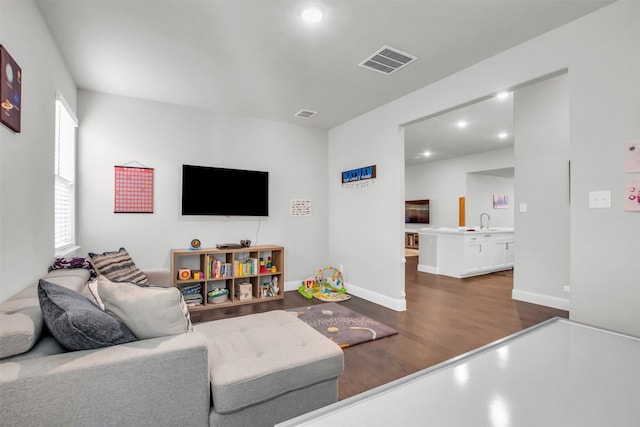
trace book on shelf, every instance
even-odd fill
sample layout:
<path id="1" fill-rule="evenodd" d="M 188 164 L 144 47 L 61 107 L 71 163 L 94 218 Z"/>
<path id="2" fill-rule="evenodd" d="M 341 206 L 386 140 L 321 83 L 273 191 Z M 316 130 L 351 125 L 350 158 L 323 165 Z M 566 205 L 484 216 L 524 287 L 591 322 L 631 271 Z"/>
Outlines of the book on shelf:
<path id="1" fill-rule="evenodd" d="M 233 267 L 231 263 L 224 263 L 212 257 L 208 258 L 208 279 L 213 279 L 233 276 Z"/>
<path id="2" fill-rule="evenodd" d="M 257 275 L 258 269 L 258 260 L 251 257 L 241 261 L 236 259 L 233 263 L 233 271 L 236 277 L 243 277 Z"/>
<path id="3" fill-rule="evenodd" d="M 199 305 L 203 303 L 202 288 L 202 284 L 194 284 L 196 285 L 191 285 L 180 288 L 182 295 L 187 306 L 192 306 Z"/>

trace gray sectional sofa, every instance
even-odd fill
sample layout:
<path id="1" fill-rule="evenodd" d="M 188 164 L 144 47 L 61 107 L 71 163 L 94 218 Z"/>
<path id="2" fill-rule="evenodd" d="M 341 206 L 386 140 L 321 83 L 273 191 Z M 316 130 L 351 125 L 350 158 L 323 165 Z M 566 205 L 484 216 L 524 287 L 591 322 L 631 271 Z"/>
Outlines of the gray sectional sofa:
<path id="1" fill-rule="evenodd" d="M 271 425 L 337 401 L 337 382 L 343 370 L 343 354 L 340 348 L 291 314 L 279 310 L 198 324 L 193 327 L 194 331 L 147 339 L 90 350 L 67 351 L 49 332 L 44 322 L 38 298 L 37 284 L 33 284 L 0 305 L 0 424 L 4 426 L 86 426 L 90 425 L 137 426 L 250 426 Z M 53 270 L 44 279 L 87 296 L 88 271 L 83 269 Z M 146 273 L 151 283 L 168 285 L 168 271 Z"/>

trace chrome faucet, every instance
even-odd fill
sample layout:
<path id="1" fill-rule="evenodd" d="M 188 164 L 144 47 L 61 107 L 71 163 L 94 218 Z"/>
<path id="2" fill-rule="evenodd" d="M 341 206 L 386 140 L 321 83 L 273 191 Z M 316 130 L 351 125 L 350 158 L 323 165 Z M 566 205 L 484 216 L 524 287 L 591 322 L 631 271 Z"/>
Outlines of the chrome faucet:
<path id="1" fill-rule="evenodd" d="M 487 213 L 482 213 L 480 216 L 480 229 L 488 229 L 490 225 L 491 218 L 489 214 Z M 488 220 L 487 221 L 487 227 L 483 226 L 483 216 L 486 215 Z"/>

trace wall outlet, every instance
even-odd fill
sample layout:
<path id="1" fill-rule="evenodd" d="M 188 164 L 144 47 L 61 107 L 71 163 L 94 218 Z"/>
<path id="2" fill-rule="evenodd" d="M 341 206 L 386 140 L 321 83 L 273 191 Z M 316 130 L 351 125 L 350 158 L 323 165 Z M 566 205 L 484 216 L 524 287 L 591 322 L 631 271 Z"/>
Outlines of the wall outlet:
<path id="1" fill-rule="evenodd" d="M 611 208 L 611 190 L 605 191 L 593 191 L 589 192 L 589 208 Z"/>

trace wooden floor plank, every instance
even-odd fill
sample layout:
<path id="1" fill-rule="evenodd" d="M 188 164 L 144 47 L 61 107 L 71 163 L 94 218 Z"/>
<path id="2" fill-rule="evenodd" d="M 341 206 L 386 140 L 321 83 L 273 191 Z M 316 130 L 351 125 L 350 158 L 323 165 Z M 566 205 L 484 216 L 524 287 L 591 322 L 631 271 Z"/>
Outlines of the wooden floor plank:
<path id="1" fill-rule="evenodd" d="M 456 279 L 417 271 L 417 257 L 408 257 L 406 267 L 405 288 L 407 304 L 407 311 L 398 312 L 356 297 L 342 303 L 346 307 L 384 323 L 398 330 L 398 335 L 344 349 L 345 361 L 345 371 L 339 382 L 339 398 L 343 399 L 368 390 L 469 351 L 556 316 L 568 318 L 568 312 L 547 307 L 511 300 L 513 281 L 511 272 L 496 273 L 464 279 Z M 199 322 L 278 309 L 288 309 L 322 302 L 303 298 L 296 291 L 286 292 L 283 300 L 192 313 L 192 321 Z"/>

